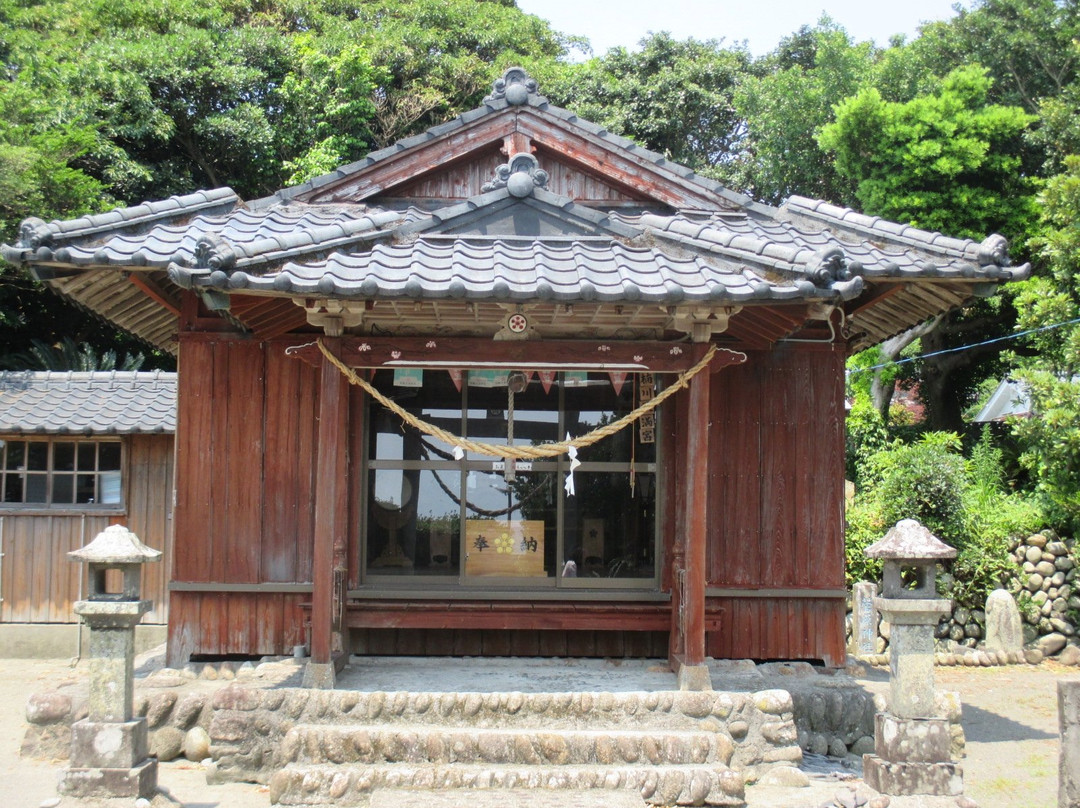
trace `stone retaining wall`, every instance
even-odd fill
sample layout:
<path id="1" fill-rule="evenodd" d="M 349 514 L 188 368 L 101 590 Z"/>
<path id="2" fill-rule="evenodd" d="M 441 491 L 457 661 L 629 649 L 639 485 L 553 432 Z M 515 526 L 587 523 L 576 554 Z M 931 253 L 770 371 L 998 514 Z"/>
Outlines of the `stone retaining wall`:
<path id="1" fill-rule="evenodd" d="M 941 620 L 934 631 L 938 651 L 934 664 L 978 667 L 1014 664 L 1036 664 L 1052 656 L 1064 665 L 1080 665 L 1080 592 L 1075 585 L 1079 569 L 1075 538 L 1061 540 L 1052 530 L 1045 530 L 1014 543 L 1011 552 L 1016 567 L 1004 586 L 1016 599 L 1022 617 L 1025 649 L 1022 653 L 1006 653 L 984 649 L 986 611 L 954 605 L 951 614 Z M 861 660 L 873 665 L 887 665 L 890 628 L 883 620 L 879 625 L 875 654 L 859 656 Z M 846 627 L 848 643 L 851 648 L 852 618 L 849 610 Z"/>

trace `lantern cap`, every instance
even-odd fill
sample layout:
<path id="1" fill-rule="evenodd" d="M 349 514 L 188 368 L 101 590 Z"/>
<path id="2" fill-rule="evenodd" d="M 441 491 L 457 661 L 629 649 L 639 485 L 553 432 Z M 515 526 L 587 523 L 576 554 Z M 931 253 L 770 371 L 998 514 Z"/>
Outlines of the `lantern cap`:
<path id="1" fill-rule="evenodd" d="M 113 525 L 100 532 L 88 545 L 67 554 L 71 560 L 89 563 L 113 565 L 141 563 L 159 561 L 162 553 L 143 544 L 135 534 L 123 525 Z"/>
<path id="2" fill-rule="evenodd" d="M 866 548 L 864 552 L 868 558 L 875 558 L 897 560 L 937 560 L 954 558 L 957 554 L 956 549 L 942 542 L 920 523 L 913 519 L 905 519 L 897 523 L 882 539 Z"/>

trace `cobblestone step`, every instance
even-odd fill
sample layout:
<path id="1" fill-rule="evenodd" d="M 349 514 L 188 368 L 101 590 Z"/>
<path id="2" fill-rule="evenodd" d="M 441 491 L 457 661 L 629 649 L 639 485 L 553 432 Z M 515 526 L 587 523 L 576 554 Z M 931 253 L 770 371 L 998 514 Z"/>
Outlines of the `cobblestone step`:
<path id="1" fill-rule="evenodd" d="M 574 730 L 530 730 L 468 727 L 296 725 L 287 732 L 278 750 L 279 764 L 424 763 L 436 764 L 463 763 L 565 766 L 570 765 L 642 765 L 730 764 L 735 745 L 725 731 Z"/>
<path id="2" fill-rule="evenodd" d="M 469 795 L 476 790 L 497 789 L 540 789 L 554 791 L 580 791 L 601 790 L 638 793 L 649 805 L 672 806 L 741 806 L 745 804 L 743 776 L 737 772 L 721 765 L 601 766 L 526 766 L 478 764 L 439 765 L 398 763 L 371 765 L 309 765 L 291 764 L 275 773 L 270 782 L 270 803 L 294 806 L 326 804 L 367 807 L 373 792 L 385 788 L 442 791 L 463 789 L 461 805 L 469 805 Z"/>

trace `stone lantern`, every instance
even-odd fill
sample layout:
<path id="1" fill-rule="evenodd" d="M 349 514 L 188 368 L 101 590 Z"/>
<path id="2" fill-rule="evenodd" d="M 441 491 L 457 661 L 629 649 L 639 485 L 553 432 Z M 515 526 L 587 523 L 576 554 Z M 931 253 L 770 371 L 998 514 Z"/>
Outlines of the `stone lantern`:
<path id="1" fill-rule="evenodd" d="M 951 737 L 948 719 L 934 716 L 934 629 L 941 617 L 951 612 L 951 601 L 937 597 L 935 582 L 938 562 L 956 557 L 956 550 L 942 542 L 916 520 L 902 520 L 865 552 L 867 557 L 883 559 L 882 595 L 873 600 L 883 619 L 890 623 L 890 711 L 875 715 L 875 754 L 864 755 L 864 776 L 868 785 L 883 793 L 895 795 L 929 794 L 936 795 L 957 795 L 962 793 L 962 770 L 950 760 Z"/>
<path id="2" fill-rule="evenodd" d="M 71 762 L 60 783 L 61 794 L 79 797 L 151 797 L 157 789 L 157 761 L 148 755 L 146 719 L 133 717 L 134 663 L 134 628 L 152 605 L 151 601 L 139 599 L 142 564 L 161 560 L 161 552 L 147 547 L 126 527 L 114 525 L 101 532 L 87 546 L 67 554 L 72 559 L 89 565 L 89 598 L 76 602 L 73 608 L 89 628 L 89 717 L 72 725 Z M 118 570 L 123 581 L 119 592 L 108 592 L 107 573 Z"/>

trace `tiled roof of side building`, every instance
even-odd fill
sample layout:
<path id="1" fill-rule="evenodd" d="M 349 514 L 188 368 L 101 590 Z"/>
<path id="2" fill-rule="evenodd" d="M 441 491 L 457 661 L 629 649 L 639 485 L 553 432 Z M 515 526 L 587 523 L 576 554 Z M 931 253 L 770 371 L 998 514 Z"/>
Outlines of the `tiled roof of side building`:
<path id="1" fill-rule="evenodd" d="M 139 372 L 110 371 L 66 372 L 9 371 L 0 373 L 0 433 L 94 435 L 150 433 L 174 433 L 176 428 L 177 373 L 161 371 Z"/>

